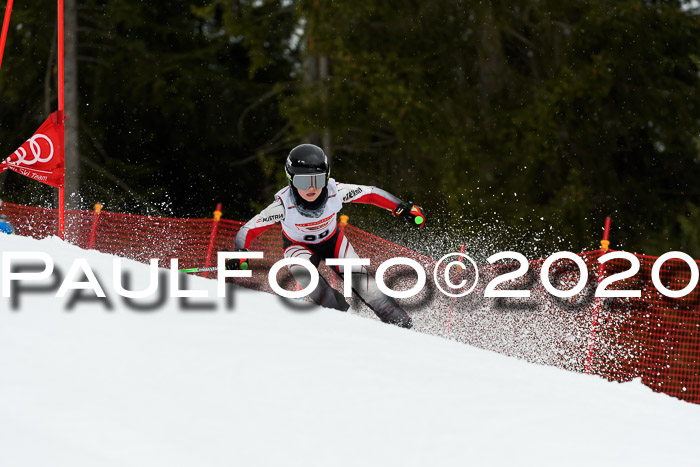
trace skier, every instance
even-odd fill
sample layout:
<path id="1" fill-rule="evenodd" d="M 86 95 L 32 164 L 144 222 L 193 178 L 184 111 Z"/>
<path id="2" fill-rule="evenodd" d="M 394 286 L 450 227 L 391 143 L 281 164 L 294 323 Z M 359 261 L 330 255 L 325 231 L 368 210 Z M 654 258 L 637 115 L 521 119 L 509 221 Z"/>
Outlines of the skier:
<path id="1" fill-rule="evenodd" d="M 330 168 L 327 156 L 320 147 L 310 144 L 302 144 L 291 150 L 284 165 L 289 185 L 276 193 L 274 202 L 245 224 L 239 231 L 235 240 L 236 251 L 246 251 L 252 241 L 263 232 L 278 222 L 282 225 L 284 258 L 307 258 L 316 268 L 323 258 L 360 258 L 337 225 L 337 213 L 341 210 L 343 203 L 358 203 L 371 204 L 392 211 L 394 216 L 406 218 L 413 226 L 424 227 L 425 219 L 420 207 L 401 200 L 378 187 L 340 183 L 329 177 Z M 374 277 L 363 267 L 355 266 L 352 271 L 352 288 L 382 321 L 407 328 L 413 327 L 411 318 L 396 302 L 378 289 Z M 342 294 L 331 287 L 323 277 L 319 277 L 319 284 L 309 296 L 318 305 L 345 311 L 350 307 Z M 300 287 L 305 288 L 310 282 L 310 274 L 303 266 L 292 265 L 289 270 Z M 247 260 L 231 259 L 226 262 L 226 269 L 248 268 Z M 343 278 L 344 267 L 334 265 L 333 270 Z"/>

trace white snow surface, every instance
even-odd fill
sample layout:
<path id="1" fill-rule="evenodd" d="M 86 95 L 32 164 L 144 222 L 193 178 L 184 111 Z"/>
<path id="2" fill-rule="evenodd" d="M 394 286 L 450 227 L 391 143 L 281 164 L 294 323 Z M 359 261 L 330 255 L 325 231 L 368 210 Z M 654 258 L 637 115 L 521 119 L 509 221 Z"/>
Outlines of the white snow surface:
<path id="1" fill-rule="evenodd" d="M 653 391 L 636 381 L 623 384 L 526 362 L 334 310 L 309 307 L 294 311 L 277 296 L 236 288 L 232 310 L 186 311 L 176 298 L 146 312 L 125 306 L 111 286 L 113 256 L 82 250 L 57 240 L 2 236 L 0 251 L 42 251 L 50 253 L 61 273 L 52 275 L 62 280 L 75 258 L 86 258 L 113 306 L 109 311 L 103 301 L 79 301 L 69 310 L 71 294 L 57 299 L 54 292 L 21 292 L 15 309 L 10 298 L 0 298 L 0 465 L 13 467 L 204 466 L 514 466 L 618 466 L 699 465 L 700 407 Z M 216 281 L 190 276 L 187 288 L 208 290 L 210 303 L 216 302 Z M 125 260 L 124 268 L 139 277 L 133 289 L 145 288 L 148 266 Z"/>

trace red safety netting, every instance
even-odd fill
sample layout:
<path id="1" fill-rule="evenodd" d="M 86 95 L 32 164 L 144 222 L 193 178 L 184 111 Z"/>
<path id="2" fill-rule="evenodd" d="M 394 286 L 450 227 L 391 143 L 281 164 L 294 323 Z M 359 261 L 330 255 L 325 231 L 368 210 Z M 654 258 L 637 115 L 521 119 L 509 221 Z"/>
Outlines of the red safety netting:
<path id="1" fill-rule="evenodd" d="M 670 298 L 661 294 L 651 282 L 652 267 L 658 258 L 639 255 L 640 271 L 631 278 L 616 282 L 610 289 L 641 289 L 641 298 L 596 298 L 595 293 L 601 278 L 627 270 L 630 265 L 628 260 L 606 261 L 602 277 L 597 259 L 604 253 L 599 250 L 579 254 L 586 266 L 588 278 L 582 291 L 571 298 L 558 298 L 545 290 L 540 274 L 544 260 L 529 260 L 527 272 L 497 288 L 532 291 L 529 298 L 484 298 L 485 288 L 494 278 L 517 269 L 518 263 L 500 262 L 491 266 L 478 266 L 479 276 L 472 292 L 464 297 L 449 298 L 437 289 L 431 277 L 436 264 L 435 260 L 348 225 L 344 232 L 361 258 L 370 258 L 372 272 L 387 259 L 401 257 L 413 258 L 424 267 L 429 278 L 423 291 L 413 298 L 399 301 L 412 316 L 415 330 L 436 335 L 533 362 L 581 372 L 589 371 L 612 380 L 627 381 L 637 377 L 653 389 L 691 402 L 700 403 L 700 287 L 682 298 Z M 167 268 L 169 258 L 179 258 L 179 268 L 206 266 L 208 245 L 213 242 L 211 265 L 215 265 L 217 251 L 233 248 L 233 240 L 242 223 L 228 220 L 164 218 L 105 212 L 70 211 L 66 214 L 67 240 L 83 248 L 91 248 L 144 262 L 158 257 Z M 4 203 L 1 210 L 16 226 L 18 234 L 40 238 L 57 234 L 57 214 L 55 210 Z M 264 252 L 264 259 L 253 261 L 253 278 L 235 280 L 238 285 L 270 292 L 266 272 L 282 255 L 280 228 L 276 227 L 267 231 L 252 243 L 250 250 Z M 664 262 L 659 274 L 661 284 L 672 290 L 683 289 L 690 280 L 690 268 L 683 260 L 674 259 Z M 561 290 L 571 289 L 581 279 L 578 267 L 570 260 L 561 260 L 551 265 L 547 276 L 554 287 Z M 408 267 L 394 267 L 385 277 L 388 286 L 405 290 L 415 283 L 416 274 Z M 464 279 L 468 288 L 476 279 L 474 270 L 468 265 L 467 269 L 451 268 L 449 276 L 454 284 Z M 348 301 L 359 314 L 374 318 L 374 314 L 356 297 Z M 342 280 L 322 264 L 320 272 L 335 287 L 342 287 Z M 296 285 L 284 268 L 278 275 L 278 283 L 293 291 Z M 445 276 L 443 265 L 438 267 L 438 278 Z"/>
<path id="2" fill-rule="evenodd" d="M 594 348 L 593 371 L 614 380 L 624 381 L 636 377 L 641 377 L 643 382 L 655 390 L 700 404 L 700 287 L 695 287 L 691 293 L 681 298 L 673 298 L 663 295 L 652 283 L 652 267 L 659 258 L 642 255 L 635 255 L 640 262 L 640 271 L 632 277 L 619 282 L 613 289 L 641 290 L 641 298 L 608 298 L 601 307 L 598 323 L 599 335 Z M 664 262 L 659 271 L 659 280 L 663 286 L 671 290 L 681 290 L 690 282 L 691 268 L 684 260 L 671 259 Z M 605 263 L 605 276 L 625 271 L 631 267 L 628 260 L 612 260 Z"/>

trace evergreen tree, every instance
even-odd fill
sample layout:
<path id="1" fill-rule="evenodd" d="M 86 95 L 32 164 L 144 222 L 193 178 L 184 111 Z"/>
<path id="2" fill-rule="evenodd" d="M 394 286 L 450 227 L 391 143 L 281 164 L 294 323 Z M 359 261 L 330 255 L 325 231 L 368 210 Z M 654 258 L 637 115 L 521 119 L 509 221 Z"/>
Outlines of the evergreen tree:
<path id="1" fill-rule="evenodd" d="M 700 44 L 699 16 L 681 8 L 680 2 L 594 1 L 573 4 L 549 1 L 484 2 L 439 0 L 430 2 L 300 2 L 307 18 L 306 31 L 316 52 L 331 57 L 331 79 L 290 97 L 285 104 L 286 115 L 306 132 L 311 128 L 330 127 L 340 171 L 355 172 L 361 167 L 371 167 L 377 181 L 392 177 L 404 193 L 440 208 L 430 200 L 449 196 L 449 210 L 455 221 L 470 216 L 489 221 L 499 218 L 521 231 L 529 231 L 550 243 L 578 249 L 595 247 L 602 218 L 609 213 L 615 218 L 615 244 L 627 249 L 676 248 L 679 239 L 669 231 L 681 233 L 686 222 L 698 222 L 692 215 L 700 173 L 696 143 L 700 128 L 697 55 Z M 700 245 L 688 245 L 693 254 L 700 255 Z M 318 99 L 325 91 L 329 96 L 326 104 Z M 541 237 L 550 225 L 552 234 Z"/>

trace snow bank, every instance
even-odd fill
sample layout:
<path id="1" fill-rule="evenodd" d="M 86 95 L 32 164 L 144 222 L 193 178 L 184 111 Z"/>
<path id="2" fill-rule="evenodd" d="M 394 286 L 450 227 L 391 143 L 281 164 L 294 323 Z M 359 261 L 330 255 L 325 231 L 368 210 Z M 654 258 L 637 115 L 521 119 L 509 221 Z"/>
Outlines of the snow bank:
<path id="1" fill-rule="evenodd" d="M 138 310 L 111 293 L 112 256 L 81 250 L 53 238 L 39 241 L 20 237 L 1 237 L 0 251 L 43 251 L 49 253 L 64 276 L 76 257 L 85 258 L 103 285 L 110 301 L 73 297 L 55 298 L 56 276 L 38 285 L 51 284 L 55 291 L 20 292 L 19 300 L 0 298 L 0 458 L 3 466 L 137 466 L 380 465 L 384 466 L 455 465 L 700 465 L 696 449 L 700 423 L 700 407 L 652 391 L 638 382 L 621 384 L 529 363 L 345 313 L 303 305 L 266 294 L 234 289 L 231 310 L 214 299 L 163 299 L 161 303 Z M 124 268 L 134 275 L 134 289 L 148 278 L 147 266 L 125 260 Z M 190 277 L 187 288 L 207 290 L 211 298 L 216 296 L 216 281 Z"/>

